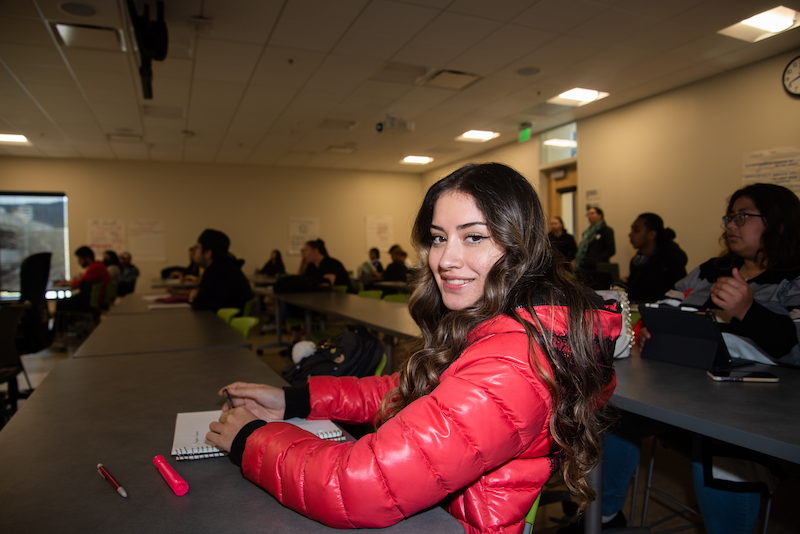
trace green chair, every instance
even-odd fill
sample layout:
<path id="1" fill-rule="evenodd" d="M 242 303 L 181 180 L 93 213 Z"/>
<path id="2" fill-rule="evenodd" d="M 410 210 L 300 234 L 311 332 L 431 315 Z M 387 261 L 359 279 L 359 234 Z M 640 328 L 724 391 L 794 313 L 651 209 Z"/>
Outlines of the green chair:
<path id="1" fill-rule="evenodd" d="M 368 298 L 377 299 L 381 299 L 383 294 L 382 290 L 363 290 L 358 292 L 358 296 Z"/>
<path id="2" fill-rule="evenodd" d="M 238 308 L 221 308 L 217 310 L 217 315 L 223 320 L 230 325 L 232 319 L 241 312 Z"/>
<path id="3" fill-rule="evenodd" d="M 245 338 L 249 338 L 250 332 L 259 322 L 259 319 L 254 317 L 234 317 L 230 322 L 231 326 L 242 334 Z"/>
<path id="4" fill-rule="evenodd" d="M 379 363 L 376 368 L 375 372 L 375 376 L 381 376 L 387 362 L 387 357 L 385 353 L 384 353 Z"/>
<path id="5" fill-rule="evenodd" d="M 390 294 L 383 297 L 383 300 L 391 302 L 408 303 L 409 298 L 408 294 L 399 293 L 395 294 Z"/>
<path id="6" fill-rule="evenodd" d="M 245 303 L 243 311 L 242 316 L 247 317 L 251 317 L 253 308 L 256 305 L 258 297 L 254 297 L 254 298 L 250 300 Z"/>
<path id="7" fill-rule="evenodd" d="M 115 280 L 110 282 L 106 285 L 103 302 L 101 305 L 101 309 L 108 310 L 113 305 L 117 297 L 118 291 L 118 287 L 119 281 Z"/>
<path id="8" fill-rule="evenodd" d="M 335 285 L 333 286 L 332 287 L 332 291 L 342 293 L 347 293 L 347 286 L 345 285 Z"/>
<path id="9" fill-rule="evenodd" d="M 524 527 L 523 534 L 530 534 L 532 531 L 533 525 L 536 515 L 540 501 L 541 495 L 541 491 L 525 518 L 525 523 Z"/>

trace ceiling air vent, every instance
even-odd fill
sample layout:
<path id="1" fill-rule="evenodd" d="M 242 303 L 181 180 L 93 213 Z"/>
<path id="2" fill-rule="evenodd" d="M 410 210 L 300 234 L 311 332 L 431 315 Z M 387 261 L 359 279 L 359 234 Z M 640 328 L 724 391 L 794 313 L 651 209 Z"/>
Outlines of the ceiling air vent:
<path id="1" fill-rule="evenodd" d="M 449 89 L 460 90 L 465 88 L 479 79 L 478 75 L 452 70 L 441 70 L 432 76 L 424 85 Z"/>

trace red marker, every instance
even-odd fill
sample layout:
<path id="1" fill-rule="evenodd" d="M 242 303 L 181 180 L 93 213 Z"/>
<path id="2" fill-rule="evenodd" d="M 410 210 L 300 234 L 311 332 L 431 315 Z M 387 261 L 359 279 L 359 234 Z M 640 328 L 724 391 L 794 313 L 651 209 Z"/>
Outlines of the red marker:
<path id="1" fill-rule="evenodd" d="M 110 482 L 120 496 L 127 498 L 127 493 L 123 487 L 116 481 L 108 471 L 102 464 L 98 464 L 97 467 L 98 473 L 104 478 Z"/>

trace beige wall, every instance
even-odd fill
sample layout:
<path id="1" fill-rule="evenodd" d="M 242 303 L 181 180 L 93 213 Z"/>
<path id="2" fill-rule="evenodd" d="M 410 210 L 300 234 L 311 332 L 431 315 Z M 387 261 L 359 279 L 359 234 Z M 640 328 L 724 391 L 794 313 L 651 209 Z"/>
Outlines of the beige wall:
<path id="1" fill-rule="evenodd" d="M 272 248 L 281 249 L 288 270 L 296 269 L 300 256 L 287 256 L 290 216 L 318 217 L 321 235 L 331 255 L 343 262 L 346 268 L 354 269 L 367 258 L 365 219 L 366 215 L 387 215 L 392 216 L 395 240 L 407 249 L 411 223 L 421 200 L 421 179 L 418 175 L 294 169 L 247 166 L 77 160 L 50 160 L 5 157 L 0 159 L 0 190 L 64 191 L 69 197 L 70 245 L 71 251 L 87 242 L 89 219 L 160 219 L 166 222 L 167 262 L 135 262 L 143 272 L 141 280 L 147 282 L 168 265 L 188 265 L 188 249 L 205 227 L 215 228 L 226 232 L 232 240 L 231 252 L 246 260 L 245 271 L 250 272 L 264 264 Z M 137 291 L 149 290 L 149 283 L 137 285 Z M 79 269 L 73 258 L 73 273 Z"/>

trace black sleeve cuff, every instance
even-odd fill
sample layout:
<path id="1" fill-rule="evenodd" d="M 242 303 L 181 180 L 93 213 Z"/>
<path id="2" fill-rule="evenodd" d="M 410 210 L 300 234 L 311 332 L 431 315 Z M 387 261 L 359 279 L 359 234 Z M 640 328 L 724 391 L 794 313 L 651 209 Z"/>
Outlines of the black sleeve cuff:
<path id="1" fill-rule="evenodd" d="M 793 321 L 788 315 L 784 315 L 773 312 L 762 305 L 754 301 L 743 320 L 732 319 L 731 323 L 734 328 L 738 328 L 742 335 L 751 339 L 764 351 L 773 358 L 779 358 L 788 354 L 798 343 L 797 330 Z"/>
<path id="2" fill-rule="evenodd" d="M 237 466 L 241 466 L 247 439 L 254 431 L 266 425 L 268 422 L 261 420 L 255 420 L 247 424 L 242 428 L 234 439 L 229 455 L 230 461 Z"/>
<path id="3" fill-rule="evenodd" d="M 311 413 L 310 398 L 310 389 L 307 383 L 303 386 L 295 387 L 284 387 L 286 405 L 284 419 L 289 419 L 294 417 L 305 418 Z"/>

